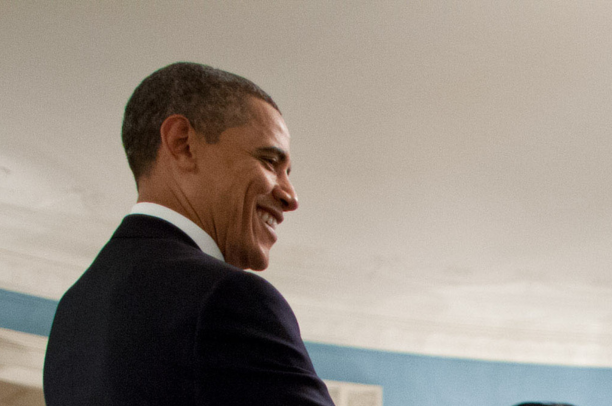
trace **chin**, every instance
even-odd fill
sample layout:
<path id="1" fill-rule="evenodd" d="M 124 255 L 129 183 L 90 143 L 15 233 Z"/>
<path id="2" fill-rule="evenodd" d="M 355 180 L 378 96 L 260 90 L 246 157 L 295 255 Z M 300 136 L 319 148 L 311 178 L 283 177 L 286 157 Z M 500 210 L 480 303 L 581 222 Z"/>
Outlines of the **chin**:
<path id="1" fill-rule="evenodd" d="M 269 255 L 272 244 L 265 242 L 255 240 L 251 244 L 246 246 L 246 248 L 243 253 L 243 259 L 245 260 L 245 264 L 244 269 L 250 269 L 254 271 L 262 271 L 268 268 L 269 262 Z"/>
<path id="2" fill-rule="evenodd" d="M 249 265 L 244 269 L 250 269 L 254 271 L 263 271 L 268 268 L 269 260 L 268 256 L 263 256 L 265 257 L 257 258 L 253 258 L 249 261 Z"/>
<path id="3" fill-rule="evenodd" d="M 261 271 L 265 270 L 268 266 L 269 262 L 269 251 L 258 250 L 255 252 L 249 252 L 247 251 L 235 256 L 226 258 L 226 262 L 237 267 L 244 269 L 250 269 L 254 271 Z"/>

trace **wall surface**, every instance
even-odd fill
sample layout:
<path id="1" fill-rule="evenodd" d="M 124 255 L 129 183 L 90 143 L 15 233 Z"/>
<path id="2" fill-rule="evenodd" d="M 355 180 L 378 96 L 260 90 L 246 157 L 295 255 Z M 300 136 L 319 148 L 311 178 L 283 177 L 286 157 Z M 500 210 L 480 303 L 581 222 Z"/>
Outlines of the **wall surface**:
<path id="1" fill-rule="evenodd" d="M 577 406 L 610 406 L 612 398 L 612 369 L 585 368 L 483 361 L 425 356 L 342 347 L 308 342 L 307 346 L 319 375 L 326 379 L 379 385 L 383 386 L 383 405 L 388 406 L 437 406 L 441 405 L 464 406 L 510 406 L 526 401 L 554 401 L 571 403 Z"/>

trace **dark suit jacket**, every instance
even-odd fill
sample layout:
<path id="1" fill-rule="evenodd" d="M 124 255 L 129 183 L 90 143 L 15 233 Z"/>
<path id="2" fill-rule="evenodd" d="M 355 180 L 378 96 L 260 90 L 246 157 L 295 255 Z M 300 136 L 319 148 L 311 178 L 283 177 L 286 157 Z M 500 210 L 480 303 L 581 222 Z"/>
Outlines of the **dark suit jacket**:
<path id="1" fill-rule="evenodd" d="M 298 324 L 288 304 L 277 290 L 261 277 L 234 267 L 204 254 L 186 234 L 166 221 L 143 215 L 129 215 L 125 219 L 90 267 L 60 301 L 49 340 L 44 369 L 44 389 L 47 406 L 144 405 L 198 405 L 221 406 L 272 405 L 295 406 L 333 405 L 324 383 L 318 378 L 300 336 Z"/>

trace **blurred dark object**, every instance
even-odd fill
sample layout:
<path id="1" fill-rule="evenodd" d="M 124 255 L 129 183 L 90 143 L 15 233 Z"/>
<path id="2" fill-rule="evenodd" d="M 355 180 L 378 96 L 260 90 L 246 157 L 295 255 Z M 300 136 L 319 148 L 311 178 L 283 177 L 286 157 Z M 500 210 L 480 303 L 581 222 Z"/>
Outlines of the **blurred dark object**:
<path id="1" fill-rule="evenodd" d="M 514 406 L 574 406 L 574 405 L 566 403 L 546 402 L 524 402 L 526 403 L 521 403 Z"/>

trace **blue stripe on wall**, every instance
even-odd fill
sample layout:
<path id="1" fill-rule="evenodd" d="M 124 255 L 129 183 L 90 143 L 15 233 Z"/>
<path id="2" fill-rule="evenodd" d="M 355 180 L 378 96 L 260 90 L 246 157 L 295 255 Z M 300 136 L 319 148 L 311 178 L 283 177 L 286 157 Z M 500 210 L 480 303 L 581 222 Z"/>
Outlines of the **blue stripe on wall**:
<path id="1" fill-rule="evenodd" d="M 58 302 L 53 300 L 33 296 L 15 292 L 0 289 L 0 327 L 13 330 L 43 336 L 48 336 L 50 332 L 51 326 Z"/>
<path id="2" fill-rule="evenodd" d="M 486 361 L 429 356 L 336 346 L 325 344 L 305 343 L 319 375 L 324 379 L 362 383 L 383 386 L 384 406 L 510 406 L 529 401 L 565 402 L 578 406 L 612 406 L 612 368 L 588 368 Z"/>
<path id="3" fill-rule="evenodd" d="M 550 401 L 565 402 L 580 406 L 610 406 L 612 402 L 612 368 L 586 368 L 524 364 L 458 359 L 389 352 L 313 343 L 305 343 L 319 375 L 324 379 L 382 385 L 385 406 L 510 406 L 527 401 Z M 43 336 L 48 336 L 57 305 L 56 301 L 0 289 L 0 327 Z"/>

